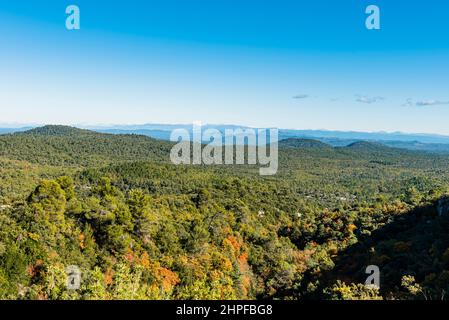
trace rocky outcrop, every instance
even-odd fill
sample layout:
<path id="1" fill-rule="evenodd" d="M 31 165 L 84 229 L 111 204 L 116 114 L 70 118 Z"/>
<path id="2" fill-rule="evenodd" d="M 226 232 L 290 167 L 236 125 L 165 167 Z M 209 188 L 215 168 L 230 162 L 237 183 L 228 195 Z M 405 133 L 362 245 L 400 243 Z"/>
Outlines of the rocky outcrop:
<path id="1" fill-rule="evenodd" d="M 438 200 L 436 208 L 437 208 L 438 216 L 440 216 L 449 215 L 449 195 Z"/>

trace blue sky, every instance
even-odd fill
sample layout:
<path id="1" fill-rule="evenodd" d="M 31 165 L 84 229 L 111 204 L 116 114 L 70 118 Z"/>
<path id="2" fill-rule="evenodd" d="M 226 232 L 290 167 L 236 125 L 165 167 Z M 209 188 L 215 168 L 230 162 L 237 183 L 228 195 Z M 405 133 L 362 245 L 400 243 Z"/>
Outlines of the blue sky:
<path id="1" fill-rule="evenodd" d="M 263 127 L 368 131 L 395 131 L 449 134 L 449 2 L 442 0 L 413 1 L 397 0 L 316 0 L 312 1 L 260 0 L 153 0 L 104 1 L 80 0 L 12 1 L 0 0 L 0 124 L 22 123 L 95 124 L 187 123 L 195 121 L 207 123 L 229 123 Z M 69 31 L 65 29 L 65 8 L 72 3 L 78 5 L 81 11 L 81 30 Z M 365 25 L 365 8 L 372 3 L 379 6 L 381 14 L 381 30 L 366 30 Z"/>

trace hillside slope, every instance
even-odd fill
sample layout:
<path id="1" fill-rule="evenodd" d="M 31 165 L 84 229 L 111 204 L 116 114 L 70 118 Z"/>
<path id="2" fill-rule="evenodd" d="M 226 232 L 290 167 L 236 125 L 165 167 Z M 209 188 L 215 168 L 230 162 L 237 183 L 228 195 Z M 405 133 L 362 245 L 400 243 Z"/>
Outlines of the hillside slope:
<path id="1" fill-rule="evenodd" d="M 102 165 L 115 161 L 145 160 L 160 161 L 167 161 L 171 144 L 167 142 L 156 140 L 145 136 L 133 135 L 121 135 L 105 134 L 64 126 L 46 126 L 19 133 L 0 135 L 0 157 L 18 160 L 24 160 L 33 163 L 69 166 L 83 166 Z"/>
<path id="2" fill-rule="evenodd" d="M 49 126 L 25 132 L 0 136 L 0 282 L 0 299 L 304 299 L 392 298 L 417 299 L 424 297 L 399 286 L 402 278 L 414 272 L 416 285 L 440 295 L 447 265 L 447 237 L 441 235 L 448 225 L 436 215 L 433 204 L 449 192 L 449 158 L 362 143 L 343 148 L 333 148 L 312 140 L 289 140 L 279 149 L 279 170 L 276 176 L 259 176 L 257 166 L 237 165 L 174 165 L 166 159 L 172 144 L 134 135 L 108 135 L 68 127 Z M 358 277 L 365 263 L 374 263 L 383 268 L 390 283 L 379 292 L 356 284 L 364 278 Z M 85 278 L 80 289 L 76 291 L 66 289 L 65 267 L 77 264 Z"/>

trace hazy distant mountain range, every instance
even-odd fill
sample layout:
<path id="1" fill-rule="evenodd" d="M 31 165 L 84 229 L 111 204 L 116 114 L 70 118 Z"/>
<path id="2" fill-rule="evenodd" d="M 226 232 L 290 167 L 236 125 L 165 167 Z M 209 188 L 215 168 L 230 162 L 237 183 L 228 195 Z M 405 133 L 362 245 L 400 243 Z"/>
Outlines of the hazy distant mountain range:
<path id="1" fill-rule="evenodd" d="M 411 150 L 416 150 L 437 153 L 449 153 L 449 136 L 433 134 L 412 134 L 397 132 L 390 133 L 386 132 L 365 132 L 343 131 L 312 130 L 279 129 L 279 140 L 284 140 L 290 138 L 301 138 L 318 140 L 334 146 L 346 146 L 359 141 L 368 141 L 380 143 L 387 146 Z M 144 124 L 142 125 L 121 125 L 99 126 L 77 126 L 83 128 L 105 133 L 120 134 L 139 134 L 162 140 L 169 140 L 172 130 L 182 128 L 192 131 L 192 125 L 179 124 Z M 223 133 L 225 129 L 250 128 L 234 125 L 219 125 L 207 124 L 202 126 L 203 130 L 214 128 Z M 27 130 L 35 126 L 27 126 L 19 128 L 0 128 L 0 134 L 4 134 Z"/>

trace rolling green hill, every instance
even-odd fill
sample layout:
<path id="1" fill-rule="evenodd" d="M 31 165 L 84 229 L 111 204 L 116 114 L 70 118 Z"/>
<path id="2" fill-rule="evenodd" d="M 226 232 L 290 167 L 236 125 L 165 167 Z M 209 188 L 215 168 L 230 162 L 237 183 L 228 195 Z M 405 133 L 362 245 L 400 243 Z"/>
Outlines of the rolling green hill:
<path id="1" fill-rule="evenodd" d="M 105 134 L 64 126 L 46 126 L 27 131 L 13 134 L 0 135 L 0 157 L 5 157 L 11 159 L 28 161 L 34 163 L 60 166 L 89 166 L 102 165 L 116 161 L 150 160 L 155 161 L 169 161 L 168 155 L 172 143 L 156 140 L 145 136 L 133 135 L 121 135 Z"/>
<path id="2" fill-rule="evenodd" d="M 444 232 L 449 217 L 439 214 L 445 206 L 444 195 L 449 193 L 449 157 L 390 148 L 371 143 L 359 142 L 346 147 L 335 148 L 314 140 L 290 139 L 279 142 L 279 170 L 276 176 L 259 176 L 257 166 L 241 165 L 172 165 L 167 157 L 172 144 L 142 136 L 105 134 L 61 126 L 46 126 L 20 133 L 0 135 L 0 299 L 245 299 L 268 298 L 291 299 L 407 299 L 440 298 L 447 286 L 446 275 L 449 240 Z M 362 286 L 365 264 L 378 264 L 385 282 L 380 291 Z M 76 264 L 84 273 L 80 290 L 72 291 L 66 289 L 65 267 Z"/>

